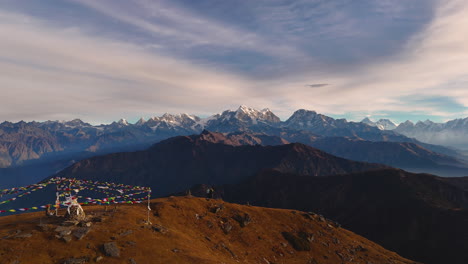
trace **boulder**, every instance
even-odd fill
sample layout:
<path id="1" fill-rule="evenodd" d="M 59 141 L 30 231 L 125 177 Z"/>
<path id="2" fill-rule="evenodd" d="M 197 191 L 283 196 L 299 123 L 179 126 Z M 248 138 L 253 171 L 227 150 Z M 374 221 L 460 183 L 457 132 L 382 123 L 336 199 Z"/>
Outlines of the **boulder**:
<path id="1" fill-rule="evenodd" d="M 89 233 L 90 229 L 89 227 L 80 227 L 73 231 L 73 235 L 79 240 L 80 240 Z"/>
<path id="2" fill-rule="evenodd" d="M 117 245 L 116 242 L 108 242 L 103 245 L 103 250 L 106 256 L 113 257 L 120 257 L 120 250 Z"/>

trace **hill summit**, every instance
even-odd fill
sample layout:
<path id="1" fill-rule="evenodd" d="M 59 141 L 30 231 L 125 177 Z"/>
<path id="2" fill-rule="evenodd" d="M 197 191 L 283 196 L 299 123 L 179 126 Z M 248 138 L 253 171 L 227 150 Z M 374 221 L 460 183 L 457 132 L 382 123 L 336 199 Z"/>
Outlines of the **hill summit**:
<path id="1" fill-rule="evenodd" d="M 118 263 L 299 263 L 385 263 L 404 264 L 415 263 L 385 249 L 378 245 L 347 230 L 319 215 L 297 211 L 256 207 L 227 203 L 220 200 L 188 197 L 170 197 L 151 201 L 150 225 L 146 222 L 147 216 L 146 205 L 122 205 L 105 207 L 101 206 L 85 206 L 88 220 L 75 225 L 69 222 L 63 222 L 60 217 L 46 217 L 40 212 L 4 217 L 0 218 L 0 255 L 3 263 Z"/>

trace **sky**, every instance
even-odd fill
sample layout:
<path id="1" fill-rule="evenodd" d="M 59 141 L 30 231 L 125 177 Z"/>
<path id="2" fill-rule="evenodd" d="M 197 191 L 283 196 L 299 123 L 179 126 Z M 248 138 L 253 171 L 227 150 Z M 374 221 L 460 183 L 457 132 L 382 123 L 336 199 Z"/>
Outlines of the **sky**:
<path id="1" fill-rule="evenodd" d="M 284 121 L 297 109 L 308 109 L 337 118 L 359 121 L 365 117 L 373 119 L 388 118 L 398 123 L 409 119 L 413 121 L 430 119 L 437 122 L 468 117 L 468 0 L 303 0 L 166 0 L 1 0 L 0 5 L 0 121 L 67 120 L 78 118 L 91 123 L 108 123 L 123 118 L 134 122 L 140 117 L 148 118 L 166 113 L 187 113 L 206 116 L 243 105 L 260 109 L 269 108 Z"/>

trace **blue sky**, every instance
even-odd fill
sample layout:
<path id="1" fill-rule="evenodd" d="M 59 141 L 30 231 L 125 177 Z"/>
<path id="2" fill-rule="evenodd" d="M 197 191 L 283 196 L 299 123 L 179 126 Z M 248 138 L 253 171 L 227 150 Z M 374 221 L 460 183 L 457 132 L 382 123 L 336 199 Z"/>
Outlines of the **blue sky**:
<path id="1" fill-rule="evenodd" d="M 307 0 L 236 0 L 230 1 L 208 0 L 174 0 L 170 1 L 138 0 L 59 0 L 27 1 L 5 0 L 0 2 L 0 86 L 3 92 L 0 101 L 0 120 L 48 120 L 81 118 L 92 123 L 109 122 L 123 117 L 133 121 L 142 116 L 146 118 L 168 112 L 173 113 L 186 112 L 203 116 L 235 108 L 242 104 L 257 108 L 269 108 L 284 120 L 296 109 L 305 108 L 336 117 L 344 117 L 351 120 L 389 118 L 396 122 L 424 120 L 444 121 L 468 116 L 468 2 L 461 0 Z"/>

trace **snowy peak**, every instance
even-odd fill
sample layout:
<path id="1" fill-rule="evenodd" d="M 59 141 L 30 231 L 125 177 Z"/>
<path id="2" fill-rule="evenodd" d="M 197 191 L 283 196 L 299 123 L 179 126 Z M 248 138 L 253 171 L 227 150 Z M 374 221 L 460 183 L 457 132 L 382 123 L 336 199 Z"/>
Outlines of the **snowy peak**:
<path id="1" fill-rule="evenodd" d="M 388 119 L 381 119 L 376 122 L 374 122 L 367 117 L 360 122 L 366 124 L 368 124 L 367 125 L 379 128 L 381 130 L 392 130 L 396 128 L 397 127 L 395 123 Z"/>
<path id="2" fill-rule="evenodd" d="M 247 122 L 254 124 L 257 124 L 258 122 L 269 123 L 279 123 L 280 119 L 275 115 L 267 108 L 264 109 L 259 111 L 259 110 L 242 105 L 235 111 L 235 113 L 234 117 L 242 121 Z M 232 114 L 228 112 L 227 112 L 226 114 Z"/>
<path id="3" fill-rule="evenodd" d="M 117 123 L 124 126 L 128 126 L 129 124 L 126 119 L 122 118 L 123 119 L 120 119 Z"/>
<path id="4" fill-rule="evenodd" d="M 303 109 L 301 109 L 294 112 L 292 116 L 285 122 L 285 126 L 296 129 L 311 129 L 329 127 L 335 127 L 342 123 L 346 123 L 345 119 L 336 120 L 330 117 L 321 114 L 317 114 L 317 112 Z"/>
<path id="5" fill-rule="evenodd" d="M 173 131 L 177 131 L 185 133 L 183 134 L 190 133 L 199 133 L 203 127 L 198 124 L 202 120 L 198 116 L 190 115 L 184 113 L 182 114 L 172 114 L 166 113 L 159 117 L 153 117 L 148 120 L 144 125 L 150 128 L 154 131 L 158 130 Z"/>
<path id="6" fill-rule="evenodd" d="M 143 126 L 146 122 L 146 120 L 145 119 L 141 117 L 135 124 L 137 126 Z"/>
<path id="7" fill-rule="evenodd" d="M 71 127 L 77 127 L 92 126 L 89 124 L 84 122 L 80 119 L 73 119 L 73 120 L 65 122 L 62 123 L 65 125 Z"/>

